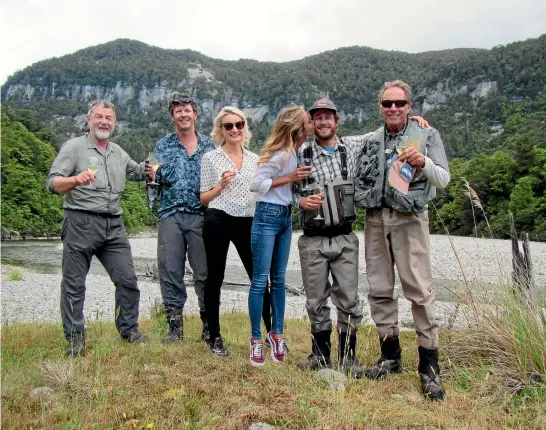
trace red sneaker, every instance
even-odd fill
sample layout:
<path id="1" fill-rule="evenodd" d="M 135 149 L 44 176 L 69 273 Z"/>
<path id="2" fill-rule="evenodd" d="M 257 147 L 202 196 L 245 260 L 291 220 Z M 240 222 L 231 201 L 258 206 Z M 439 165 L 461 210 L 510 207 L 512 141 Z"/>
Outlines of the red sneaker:
<path id="1" fill-rule="evenodd" d="M 284 338 L 277 338 L 277 339 L 272 336 L 272 332 L 267 333 L 267 337 L 271 345 L 271 356 L 272 360 L 276 363 L 283 363 L 286 357 L 286 353 L 284 343 Z"/>
<path id="2" fill-rule="evenodd" d="M 264 358 L 263 347 L 263 343 L 252 338 L 250 340 L 250 356 L 249 361 L 252 366 L 257 367 L 263 367 L 265 362 Z"/>

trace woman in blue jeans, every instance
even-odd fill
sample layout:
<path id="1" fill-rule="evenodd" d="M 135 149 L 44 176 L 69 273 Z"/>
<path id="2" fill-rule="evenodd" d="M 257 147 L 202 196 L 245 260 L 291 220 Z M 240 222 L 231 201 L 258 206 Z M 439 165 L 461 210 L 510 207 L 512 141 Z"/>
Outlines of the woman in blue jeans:
<path id="1" fill-rule="evenodd" d="M 250 342 L 250 365 L 255 366 L 264 366 L 264 357 L 260 323 L 264 297 L 268 276 L 270 280 L 270 297 L 272 308 L 272 330 L 266 334 L 271 347 L 271 359 L 277 363 L 283 363 L 286 354 L 283 337 L 283 327 L 285 307 L 285 274 L 291 245 L 292 225 L 291 215 L 292 201 L 292 183 L 307 178 L 310 172 L 310 166 L 297 168 L 296 150 L 306 139 L 314 134 L 314 125 L 309 116 L 302 107 L 289 107 L 280 112 L 271 135 L 263 146 L 256 175 L 249 189 L 257 193 L 256 208 L 251 231 L 251 243 L 253 262 L 253 275 L 249 295 L 249 312 L 252 331 Z"/>

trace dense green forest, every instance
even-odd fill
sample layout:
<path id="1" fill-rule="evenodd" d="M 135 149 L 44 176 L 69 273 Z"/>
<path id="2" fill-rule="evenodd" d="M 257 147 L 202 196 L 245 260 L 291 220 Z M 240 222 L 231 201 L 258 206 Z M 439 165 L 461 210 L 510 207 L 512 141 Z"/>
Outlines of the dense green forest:
<path id="1" fill-rule="evenodd" d="M 70 55 L 39 62 L 11 76 L 3 86 L 2 131 L 2 228 L 19 231 L 22 235 L 57 235 L 62 221 L 61 198 L 47 192 L 44 184 L 48 169 L 60 145 L 69 138 L 82 133 L 88 101 L 102 91 L 101 96 L 112 98 L 118 107 L 118 126 L 114 139 L 138 161 L 143 159 L 156 141 L 171 130 L 165 99 L 166 89 L 178 89 L 193 95 L 197 99 L 200 110 L 199 130 L 210 133 L 212 117 L 220 106 L 236 103 L 243 108 L 266 108 L 270 112 L 260 120 L 248 120 L 254 135 L 250 149 L 258 151 L 269 133 L 276 112 L 286 104 L 297 103 L 309 107 L 319 96 L 328 95 L 345 114 L 339 130 L 340 135 L 361 134 L 381 125 L 375 94 L 385 80 L 403 78 L 413 85 L 415 112 L 422 113 L 442 135 L 452 172 L 452 181 L 446 191 L 440 192 L 431 211 L 431 230 L 443 234 L 446 227 L 452 234 L 507 237 L 509 212 L 514 212 L 518 229 L 528 231 L 534 240 L 546 240 L 546 36 L 497 47 L 490 50 L 462 49 L 410 54 L 359 47 L 342 48 L 287 63 L 260 62 L 252 60 L 225 61 L 210 58 L 191 50 L 165 50 L 134 41 L 120 40 L 82 50 Z M 132 231 L 154 226 L 155 218 L 146 205 L 144 184 L 128 183 L 123 201 L 125 225 Z M 488 226 L 481 210 L 472 206 L 465 183 L 475 190 L 489 221 Z M 142 94 L 148 94 L 152 89 L 161 95 L 142 104 Z M 480 92 L 485 82 L 491 90 Z M 197 78 L 195 69 L 203 71 Z"/>

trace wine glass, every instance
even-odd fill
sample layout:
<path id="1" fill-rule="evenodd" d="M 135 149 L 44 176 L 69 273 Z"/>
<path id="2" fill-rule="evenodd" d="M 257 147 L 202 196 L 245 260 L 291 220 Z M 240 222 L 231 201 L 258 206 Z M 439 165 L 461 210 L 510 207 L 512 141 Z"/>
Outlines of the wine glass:
<path id="1" fill-rule="evenodd" d="M 409 147 L 408 145 L 399 145 L 396 147 L 396 151 L 398 154 L 399 155 Z"/>
<path id="2" fill-rule="evenodd" d="M 148 183 L 148 185 L 153 186 L 158 186 L 159 184 L 155 181 L 156 173 L 161 164 L 161 155 L 154 151 L 149 153 L 147 160 L 152 169 L 154 174 L 153 175 L 152 181 Z"/>
<path id="3" fill-rule="evenodd" d="M 319 221 L 323 221 L 325 218 L 321 215 L 322 209 L 322 204 L 317 210 L 317 215 L 312 219 Z M 321 193 L 321 192 L 320 188 L 316 188 L 312 190 L 313 192 L 313 194 L 317 195 Z"/>
<path id="4" fill-rule="evenodd" d="M 310 192 L 311 190 L 310 184 L 313 182 L 312 178 L 309 176 L 308 178 L 303 180 L 304 182 L 304 186 L 302 190 L 302 191 L 306 192 Z M 307 154 L 304 153 L 303 164 L 305 166 L 311 166 L 312 160 L 310 157 L 306 156 Z"/>
<path id="5" fill-rule="evenodd" d="M 94 156 L 90 156 L 92 157 L 88 157 L 87 164 L 87 170 L 90 172 L 94 175 L 96 175 L 98 171 L 98 157 Z"/>

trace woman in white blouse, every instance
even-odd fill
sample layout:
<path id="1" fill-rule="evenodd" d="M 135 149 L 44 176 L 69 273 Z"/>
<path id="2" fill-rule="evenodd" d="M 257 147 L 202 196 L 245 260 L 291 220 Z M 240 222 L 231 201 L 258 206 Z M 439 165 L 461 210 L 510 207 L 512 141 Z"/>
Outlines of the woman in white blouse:
<path id="1" fill-rule="evenodd" d="M 252 226 L 251 241 L 254 271 L 249 296 L 249 311 L 252 331 L 250 342 L 250 365 L 255 366 L 264 366 L 263 343 L 261 337 L 260 320 L 268 276 L 270 280 L 270 297 L 272 305 L 272 328 L 266 335 L 271 347 L 271 357 L 274 362 L 280 363 L 284 361 L 286 353 L 283 335 L 283 328 L 285 305 L 285 274 L 291 245 L 292 225 L 292 183 L 309 177 L 311 166 L 297 168 L 296 150 L 304 142 L 305 138 L 314 134 L 314 125 L 309 116 L 302 107 L 288 107 L 279 114 L 271 135 L 262 148 L 258 171 L 250 189 L 257 192 L 256 210 Z"/>
<path id="2" fill-rule="evenodd" d="M 208 272 L 205 291 L 205 305 L 210 333 L 209 348 L 214 355 L 223 356 L 229 355 L 220 333 L 219 315 L 220 299 L 220 291 L 223 281 L 229 245 L 232 241 L 251 280 L 253 275 L 250 235 L 255 206 L 255 196 L 250 190 L 250 185 L 256 171 L 259 156 L 247 150 L 243 147 L 252 138 L 244 113 L 235 107 L 224 107 L 215 118 L 211 136 L 218 148 L 203 155 L 201 163 L 201 174 L 200 199 L 202 204 L 208 207 L 204 217 L 203 238 L 206 252 Z M 268 293 L 263 306 L 264 323 L 270 330 L 271 324 L 269 295 Z"/>

